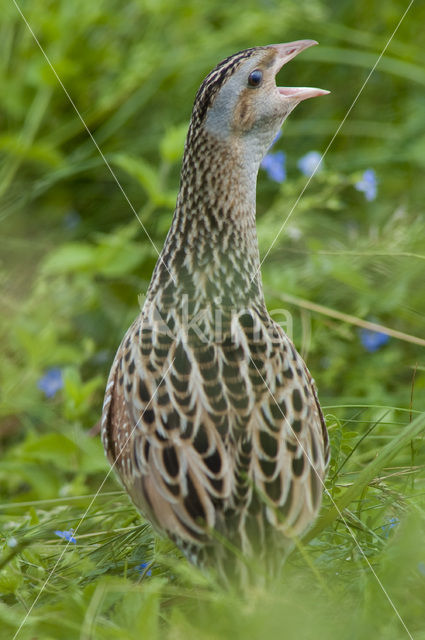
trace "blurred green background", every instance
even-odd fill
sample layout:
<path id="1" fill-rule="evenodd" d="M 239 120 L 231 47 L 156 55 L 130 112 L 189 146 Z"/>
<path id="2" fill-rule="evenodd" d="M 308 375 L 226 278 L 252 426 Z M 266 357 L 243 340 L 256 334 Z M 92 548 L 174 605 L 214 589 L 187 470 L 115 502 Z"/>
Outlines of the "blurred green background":
<path id="1" fill-rule="evenodd" d="M 364 560 L 367 555 L 414 638 L 425 638 L 424 451 L 421 424 L 425 403 L 424 317 L 425 71 L 423 60 L 425 5 L 414 2 L 325 156 L 323 167 L 311 180 L 282 231 L 278 233 L 309 178 L 297 166 L 306 153 L 326 149 L 409 4 L 405 1 L 290 0 L 177 2 L 172 0 L 17 1 L 33 35 L 12 0 L 0 0 L 0 217 L 1 221 L 0 518 L 0 638 L 12 637 L 54 567 L 52 575 L 18 638 L 71 638 L 189 638 L 290 637 L 357 638 L 373 632 L 384 638 L 410 637 Z M 157 538 L 138 516 L 111 475 L 102 487 L 101 496 L 90 502 L 108 470 L 99 439 L 91 430 L 99 419 L 108 370 L 121 337 L 138 312 L 138 295 L 146 291 L 157 255 L 135 216 L 140 218 L 157 247 L 161 249 L 173 212 L 184 140 L 196 89 L 208 71 L 221 59 L 245 47 L 312 37 L 321 43 L 287 65 L 278 76 L 280 85 L 317 86 L 331 90 L 330 96 L 301 104 L 286 122 L 274 150 L 286 153 L 286 179 L 279 184 L 260 170 L 258 189 L 258 232 L 262 256 L 278 236 L 263 265 L 263 279 L 269 310 L 284 309 L 291 313 L 294 338 L 315 377 L 331 434 L 333 455 L 328 490 L 341 507 L 357 543 L 339 516 L 333 519 L 328 498 L 323 511 L 330 516 L 288 563 L 284 581 L 272 591 L 259 589 L 242 601 L 219 590 L 213 580 L 190 568 L 169 543 Z M 377 196 L 368 200 L 358 187 L 366 170 L 374 170 Z M 365 320 L 405 334 L 397 338 L 364 331 Z M 78 528 L 75 541 L 65 547 L 63 532 Z M 99 146 L 91 139 L 76 110 Z"/>

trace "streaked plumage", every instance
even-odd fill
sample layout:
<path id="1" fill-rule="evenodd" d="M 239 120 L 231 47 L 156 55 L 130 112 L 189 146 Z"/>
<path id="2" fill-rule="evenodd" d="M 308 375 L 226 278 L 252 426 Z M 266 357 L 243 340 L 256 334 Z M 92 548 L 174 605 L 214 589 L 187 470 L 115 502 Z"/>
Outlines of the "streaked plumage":
<path id="1" fill-rule="evenodd" d="M 259 163 L 286 116 L 302 99 L 327 92 L 316 89 L 276 88 L 274 77 L 280 66 L 314 41 L 299 42 L 245 50 L 223 61 L 206 77 L 196 96 L 184 154 L 181 182 L 173 221 L 151 281 L 142 313 L 128 330 L 116 354 L 107 385 L 102 418 L 102 436 L 105 450 L 137 508 L 161 531 L 174 540 L 192 562 L 215 566 L 224 577 L 236 574 L 243 580 L 247 570 L 231 547 L 262 560 L 273 569 L 293 543 L 293 537 L 302 535 L 318 514 L 328 456 L 327 432 L 312 378 L 289 338 L 268 314 L 263 297 L 255 222 L 256 179 Z M 258 81 L 258 69 L 263 76 L 259 86 L 249 84 Z"/>

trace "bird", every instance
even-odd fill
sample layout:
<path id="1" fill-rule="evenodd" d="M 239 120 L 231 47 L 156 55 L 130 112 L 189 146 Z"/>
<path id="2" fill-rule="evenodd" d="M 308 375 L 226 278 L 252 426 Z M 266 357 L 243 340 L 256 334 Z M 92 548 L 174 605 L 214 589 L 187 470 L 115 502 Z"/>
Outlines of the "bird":
<path id="1" fill-rule="evenodd" d="M 101 435 L 106 455 L 139 512 L 162 534 L 169 537 L 192 564 L 215 573 L 225 584 L 250 582 L 259 565 L 265 576 L 277 574 L 287 556 L 318 515 L 329 458 L 328 434 L 313 378 L 289 337 L 267 312 L 262 285 L 256 225 L 256 183 L 260 163 L 288 115 L 303 100 L 330 92 L 312 87 L 277 87 L 275 74 L 302 50 L 318 43 L 313 40 L 300 40 L 288 43 L 248 48 L 222 60 L 205 78 L 196 94 L 184 150 L 178 195 L 171 225 L 152 275 L 142 310 L 123 338 L 113 362 L 106 388 L 101 421 Z"/>

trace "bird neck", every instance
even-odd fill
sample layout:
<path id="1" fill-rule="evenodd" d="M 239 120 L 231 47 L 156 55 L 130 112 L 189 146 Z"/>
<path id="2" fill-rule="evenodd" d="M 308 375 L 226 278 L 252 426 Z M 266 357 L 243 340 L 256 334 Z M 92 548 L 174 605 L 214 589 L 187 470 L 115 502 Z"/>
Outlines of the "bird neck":
<path id="1" fill-rule="evenodd" d="M 202 130 L 194 134 L 190 128 L 185 148 L 180 187 L 173 219 L 163 250 L 157 263 L 147 297 L 162 310 L 180 303 L 185 296 L 193 308 L 218 306 L 238 310 L 255 305 L 264 306 L 255 220 L 258 159 L 244 157 L 243 150 L 237 142 L 218 139 Z"/>

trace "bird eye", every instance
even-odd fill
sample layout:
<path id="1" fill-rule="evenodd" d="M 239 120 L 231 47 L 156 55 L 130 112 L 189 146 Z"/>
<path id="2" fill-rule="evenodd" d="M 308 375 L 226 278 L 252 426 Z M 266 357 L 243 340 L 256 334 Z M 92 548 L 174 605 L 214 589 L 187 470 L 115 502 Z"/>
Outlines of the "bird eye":
<path id="1" fill-rule="evenodd" d="M 258 87 L 261 83 L 263 78 L 263 74 L 262 71 L 258 69 L 251 72 L 248 78 L 248 85 L 252 87 Z"/>

